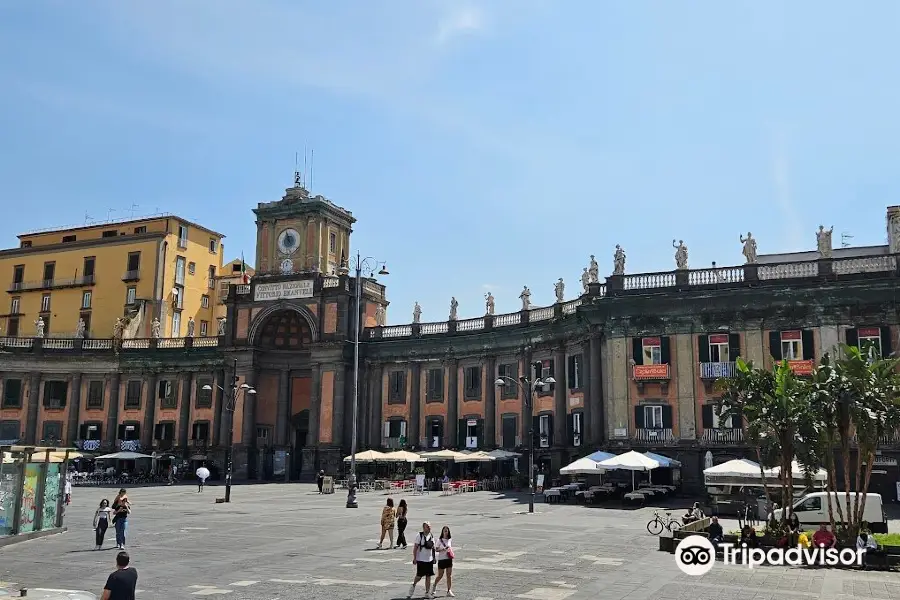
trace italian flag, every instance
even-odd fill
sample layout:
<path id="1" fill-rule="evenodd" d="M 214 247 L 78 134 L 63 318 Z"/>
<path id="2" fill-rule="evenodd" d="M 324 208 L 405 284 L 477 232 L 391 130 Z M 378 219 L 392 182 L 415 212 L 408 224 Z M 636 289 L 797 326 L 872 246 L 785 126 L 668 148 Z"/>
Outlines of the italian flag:
<path id="1" fill-rule="evenodd" d="M 241 262 L 241 271 L 240 269 L 241 277 L 241 282 L 244 284 L 250 284 L 250 278 L 246 271 L 246 266 L 243 255 L 242 253 Z"/>

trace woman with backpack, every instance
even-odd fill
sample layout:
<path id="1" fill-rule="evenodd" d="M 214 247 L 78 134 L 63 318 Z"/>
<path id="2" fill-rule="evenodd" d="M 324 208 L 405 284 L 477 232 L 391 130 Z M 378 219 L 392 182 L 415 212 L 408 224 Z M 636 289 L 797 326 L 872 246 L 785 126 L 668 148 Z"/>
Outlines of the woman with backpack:
<path id="1" fill-rule="evenodd" d="M 444 526 L 438 539 L 435 544 L 438 572 L 431 591 L 433 597 L 439 582 L 446 572 L 447 596 L 454 597 L 455 595 L 452 591 L 452 577 L 454 553 L 451 543 L 451 533 L 448 526 Z"/>
<path id="2" fill-rule="evenodd" d="M 429 521 L 422 524 L 422 530 L 417 536 L 415 540 L 413 552 L 413 563 L 416 567 L 416 574 L 413 582 L 410 588 L 407 598 L 412 598 L 415 592 L 416 585 L 424 576 L 425 580 L 426 598 L 430 599 L 434 597 L 431 587 L 431 578 L 434 574 L 435 550 L 435 544 Z"/>

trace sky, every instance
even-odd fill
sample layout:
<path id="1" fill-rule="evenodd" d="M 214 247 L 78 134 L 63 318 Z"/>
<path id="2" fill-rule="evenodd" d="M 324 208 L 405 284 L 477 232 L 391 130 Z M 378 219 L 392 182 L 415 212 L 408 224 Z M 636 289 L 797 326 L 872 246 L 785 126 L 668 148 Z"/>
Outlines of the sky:
<path id="1" fill-rule="evenodd" d="M 0 2 L 0 247 L 14 247 L 22 231 L 170 211 L 225 234 L 226 259 L 255 254 L 255 204 L 280 199 L 293 180 L 295 156 L 315 153 L 307 187 L 352 211 L 356 219 L 351 250 L 388 262 L 388 323 L 410 323 L 414 301 L 421 303 L 423 322 L 447 319 L 451 295 L 458 299 L 460 319 L 482 315 L 487 290 L 495 295 L 497 313 L 519 310 L 522 286 L 529 285 L 536 306 L 552 304 L 554 281 L 565 278 L 567 299 L 578 296 L 583 266 L 596 254 L 602 277 L 612 273 L 615 244 L 623 245 L 629 273 L 674 270 L 673 238 L 685 240 L 691 268 L 742 264 L 740 235 L 752 230 L 762 253 L 812 250 L 818 225 L 834 226 L 836 247 L 844 232 L 853 246 L 885 243 L 885 206 L 900 204 L 900 66 L 900 4 L 893 2 L 782 1 L 431 0 L 69 1 Z"/>

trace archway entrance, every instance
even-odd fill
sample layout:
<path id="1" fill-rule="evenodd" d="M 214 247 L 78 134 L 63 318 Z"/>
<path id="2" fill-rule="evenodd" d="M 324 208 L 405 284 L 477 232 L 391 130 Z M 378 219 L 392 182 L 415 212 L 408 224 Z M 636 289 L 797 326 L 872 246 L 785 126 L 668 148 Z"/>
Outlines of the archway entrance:
<path id="1" fill-rule="evenodd" d="M 303 449 L 306 445 L 309 431 L 309 410 L 303 410 L 293 416 L 291 420 L 292 441 L 291 462 L 291 470 L 290 479 L 295 480 L 300 479 L 301 473 L 303 469 Z"/>

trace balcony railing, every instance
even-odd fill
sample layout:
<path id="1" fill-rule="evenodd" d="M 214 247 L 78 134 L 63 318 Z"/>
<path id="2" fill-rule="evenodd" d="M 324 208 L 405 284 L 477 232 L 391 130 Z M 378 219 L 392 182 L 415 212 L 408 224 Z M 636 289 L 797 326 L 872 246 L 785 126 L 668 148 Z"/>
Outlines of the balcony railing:
<path id="1" fill-rule="evenodd" d="M 209 447 L 210 443 L 209 439 L 193 439 L 189 441 L 191 448 L 200 449 L 205 449 Z"/>
<path id="2" fill-rule="evenodd" d="M 88 275 L 69 278 L 56 278 L 40 280 L 17 282 L 11 282 L 8 292 L 15 292 L 72 287 L 95 285 L 95 275 Z"/>
<path id="3" fill-rule="evenodd" d="M 134 270 L 129 270 L 124 273 L 122 277 L 122 282 L 132 282 L 140 280 L 140 269 Z"/>
<path id="4" fill-rule="evenodd" d="M 382 447 L 389 449 L 399 449 L 402 447 L 400 442 L 401 438 L 392 437 L 388 438 L 382 438 Z"/>
<path id="5" fill-rule="evenodd" d="M 251 287 L 250 284 L 240 284 L 235 286 L 237 296 L 238 295 L 245 295 L 250 294 Z"/>
<path id="6" fill-rule="evenodd" d="M 637 429 L 633 437 L 633 442 L 637 444 L 653 445 L 672 444 L 676 442 L 672 429 Z"/>
<path id="7" fill-rule="evenodd" d="M 714 428 L 704 430 L 701 440 L 703 444 L 740 444 L 744 442 L 744 433 L 742 429 L 734 428 Z"/>
<path id="8" fill-rule="evenodd" d="M 601 304 L 618 296 L 641 295 L 666 291 L 677 293 L 715 289 L 742 289 L 790 285 L 801 279 L 841 281 L 857 278 L 875 278 L 896 279 L 900 273 L 897 254 L 881 256 L 841 258 L 774 264 L 755 264 L 662 272 L 609 276 L 605 283 L 589 285 L 588 292 L 575 300 L 544 307 L 537 307 L 513 313 L 485 316 L 483 329 L 487 330 L 521 325 L 526 318 L 528 322 L 549 322 L 576 314 L 580 306 L 596 303 Z M 425 335 L 425 325 L 407 324 L 366 328 L 364 335 L 369 339 L 392 339 Z M 429 335 L 453 335 L 472 330 L 478 327 L 443 326 L 435 323 L 426 328 Z M 467 321 L 458 321 L 459 326 Z"/>
<path id="9" fill-rule="evenodd" d="M 633 378 L 637 381 L 666 381 L 670 379 L 670 370 L 668 364 L 655 364 L 651 365 L 633 365 Z"/>
<path id="10" fill-rule="evenodd" d="M 126 352 L 132 351 L 183 350 L 191 348 L 213 349 L 218 347 L 221 337 L 213 336 L 189 338 L 130 338 L 122 340 L 117 344 L 115 340 L 108 338 L 75 338 L 69 333 L 67 337 L 53 337 L 41 338 L 0 336 L 0 349 L 12 352 L 28 352 L 47 351 L 55 354 L 89 352 L 110 352 L 118 350 Z"/>
<path id="11" fill-rule="evenodd" d="M 708 380 L 716 380 L 720 378 L 724 378 L 733 377 L 735 370 L 735 362 L 702 362 L 700 365 L 701 379 Z"/>

